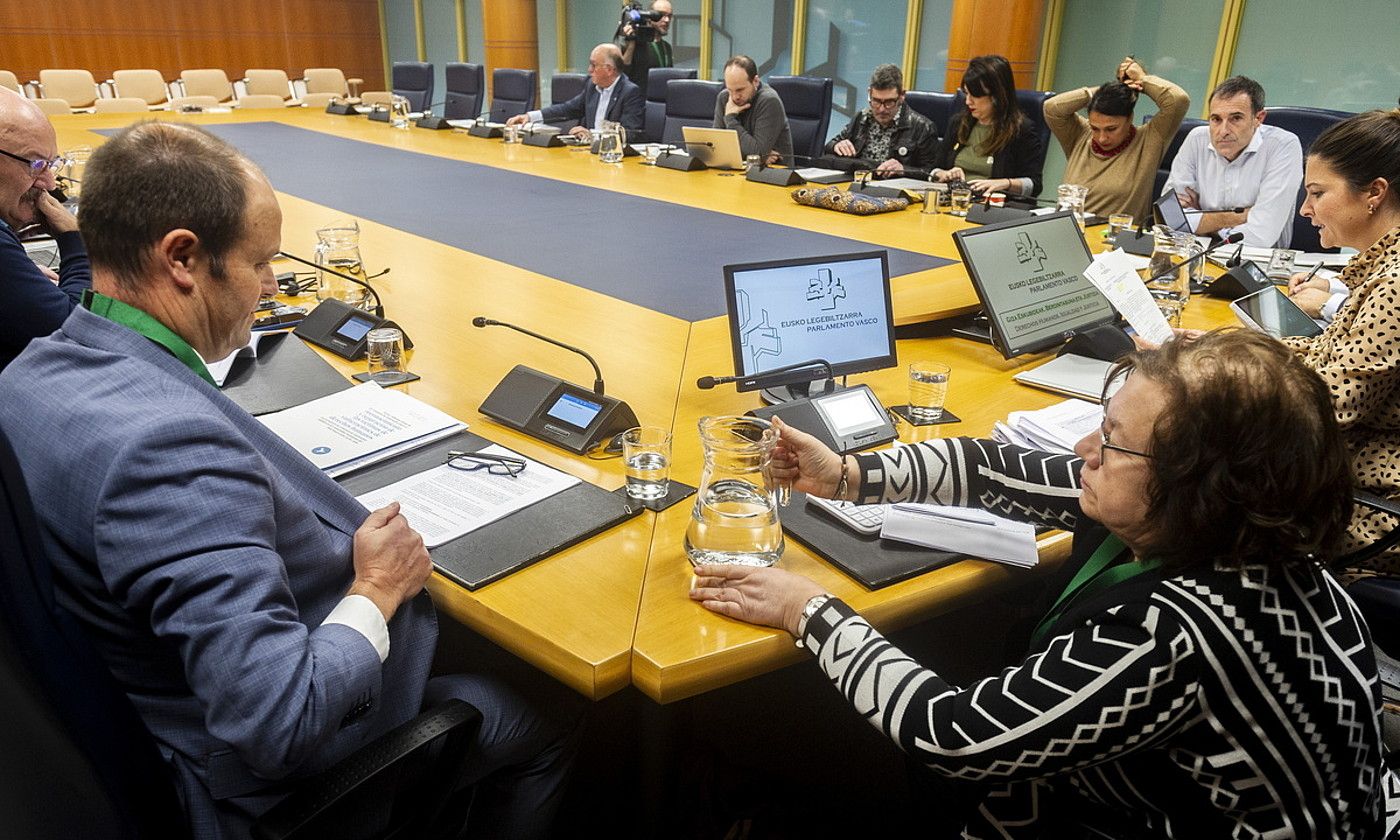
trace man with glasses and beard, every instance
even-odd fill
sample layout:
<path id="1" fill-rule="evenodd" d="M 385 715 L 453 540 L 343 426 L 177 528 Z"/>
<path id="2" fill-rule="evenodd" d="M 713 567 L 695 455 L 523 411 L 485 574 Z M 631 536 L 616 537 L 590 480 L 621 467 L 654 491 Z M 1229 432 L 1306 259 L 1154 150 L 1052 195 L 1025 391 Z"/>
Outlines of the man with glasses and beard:
<path id="1" fill-rule="evenodd" d="M 825 158 L 817 165 L 843 169 L 871 169 L 877 177 L 898 177 L 908 170 L 926 171 L 932 167 L 937 143 L 936 132 L 928 119 L 909 108 L 905 101 L 902 71 L 895 64 L 882 64 L 873 71 L 868 92 L 869 107 L 856 115 L 824 148 Z"/>

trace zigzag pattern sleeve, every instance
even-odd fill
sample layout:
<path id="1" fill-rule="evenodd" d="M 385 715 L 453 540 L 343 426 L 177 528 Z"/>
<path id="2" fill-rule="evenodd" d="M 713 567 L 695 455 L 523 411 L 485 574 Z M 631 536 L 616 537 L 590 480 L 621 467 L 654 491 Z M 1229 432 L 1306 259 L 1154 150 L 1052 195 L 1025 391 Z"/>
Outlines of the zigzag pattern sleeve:
<path id="1" fill-rule="evenodd" d="M 1081 458 L 1071 455 L 1049 453 L 983 439 L 957 438 L 929 441 L 856 456 L 859 467 L 859 502 L 866 504 L 911 501 L 977 507 L 1007 518 L 1068 530 L 1075 528 L 1079 514 Z"/>
<path id="2" fill-rule="evenodd" d="M 1153 605 L 1129 605 L 1112 610 L 1094 623 L 1053 640 L 1047 649 L 1026 659 L 1022 664 L 960 690 L 900 652 L 842 601 L 832 598 L 808 622 L 804 642 L 834 684 L 855 709 L 911 756 L 949 778 L 982 781 L 1034 779 L 1083 769 L 1152 746 L 1198 716 L 1195 641 L 1166 612 Z"/>

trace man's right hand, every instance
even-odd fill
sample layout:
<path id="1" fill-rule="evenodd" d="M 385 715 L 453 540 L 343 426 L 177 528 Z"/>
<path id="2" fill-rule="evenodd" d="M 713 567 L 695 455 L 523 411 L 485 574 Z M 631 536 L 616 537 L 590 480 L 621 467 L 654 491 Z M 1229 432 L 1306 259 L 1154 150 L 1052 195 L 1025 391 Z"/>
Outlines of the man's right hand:
<path id="1" fill-rule="evenodd" d="M 1177 197 L 1184 209 L 1200 210 L 1198 194 L 1192 189 L 1188 187 L 1183 187 L 1177 190 Z"/>
<path id="2" fill-rule="evenodd" d="M 856 154 L 856 148 L 852 141 L 848 139 L 844 139 L 834 144 L 833 151 L 837 156 L 854 157 Z"/>
<path id="3" fill-rule="evenodd" d="M 528 116 L 524 114 L 518 114 L 507 119 L 506 124 L 511 126 L 518 125 L 525 125 L 528 121 Z"/>
<path id="4" fill-rule="evenodd" d="M 394 502 L 370 514 L 354 535 L 353 554 L 355 578 L 348 594 L 364 595 L 374 602 L 388 622 L 398 607 L 422 590 L 433 568 L 421 536 L 413 530 L 401 513 L 399 504 Z"/>
<path id="5" fill-rule="evenodd" d="M 46 191 L 40 190 L 35 202 L 36 212 L 36 222 L 46 229 L 51 236 L 78 230 L 78 223 L 76 217 Z"/>
<path id="6" fill-rule="evenodd" d="M 726 99 L 725 112 L 726 116 L 735 115 L 740 114 L 749 109 L 752 103 L 748 102 L 741 105 L 736 105 L 732 98 Z"/>

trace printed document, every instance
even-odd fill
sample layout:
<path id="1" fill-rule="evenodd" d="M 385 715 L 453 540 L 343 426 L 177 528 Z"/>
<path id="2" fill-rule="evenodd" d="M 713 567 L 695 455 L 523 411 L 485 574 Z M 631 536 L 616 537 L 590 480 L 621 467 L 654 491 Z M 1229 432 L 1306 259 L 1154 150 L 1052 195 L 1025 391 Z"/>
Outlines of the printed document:
<path id="1" fill-rule="evenodd" d="M 1102 293 L 1138 334 L 1151 343 L 1159 345 L 1171 340 L 1174 334 L 1142 280 L 1133 268 L 1128 255 L 1120 251 L 1112 251 L 1095 255 L 1091 264 L 1084 272 L 1084 276 Z"/>
<path id="2" fill-rule="evenodd" d="M 979 509 L 962 507 L 920 504 L 896 503 L 889 506 L 880 534 L 884 538 L 996 561 L 1023 568 L 1034 567 L 1038 561 L 1035 530 L 1033 524 L 1006 519 Z"/>
<path id="3" fill-rule="evenodd" d="M 431 549 L 556 494 L 578 483 L 578 478 L 521 456 L 494 443 L 480 452 L 520 458 L 526 461 L 526 468 L 513 476 L 490 473 L 486 468 L 468 471 L 442 465 L 357 497 L 371 511 L 395 501 L 400 503 L 401 511 L 411 526 L 420 533 L 426 546 Z"/>

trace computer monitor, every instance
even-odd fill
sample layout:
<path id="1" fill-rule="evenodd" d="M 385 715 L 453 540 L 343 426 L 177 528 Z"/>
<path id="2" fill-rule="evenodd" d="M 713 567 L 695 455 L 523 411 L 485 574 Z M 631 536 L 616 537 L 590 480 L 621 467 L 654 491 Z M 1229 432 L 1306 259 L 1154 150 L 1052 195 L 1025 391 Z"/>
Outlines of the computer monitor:
<path id="1" fill-rule="evenodd" d="M 732 129 L 718 129 L 683 125 L 682 129 L 686 152 L 710 168 L 725 169 L 741 169 L 744 163 L 738 139 L 738 132 Z"/>
<path id="2" fill-rule="evenodd" d="M 1069 211 L 955 231 L 954 241 L 989 320 L 993 343 L 1006 359 L 1055 347 L 1077 333 L 1114 322 L 1117 314 L 1109 302 L 1083 275 L 1092 259 L 1081 229 Z"/>
<path id="3" fill-rule="evenodd" d="M 725 287 L 736 376 L 743 377 L 735 385 L 740 392 L 767 386 L 754 378 L 780 367 L 822 358 L 831 364 L 833 377 L 893 367 L 896 357 L 887 252 L 875 251 L 724 266 Z M 813 367 L 805 381 L 825 379 L 825 370 Z M 803 375 L 783 382 L 803 380 Z"/>

